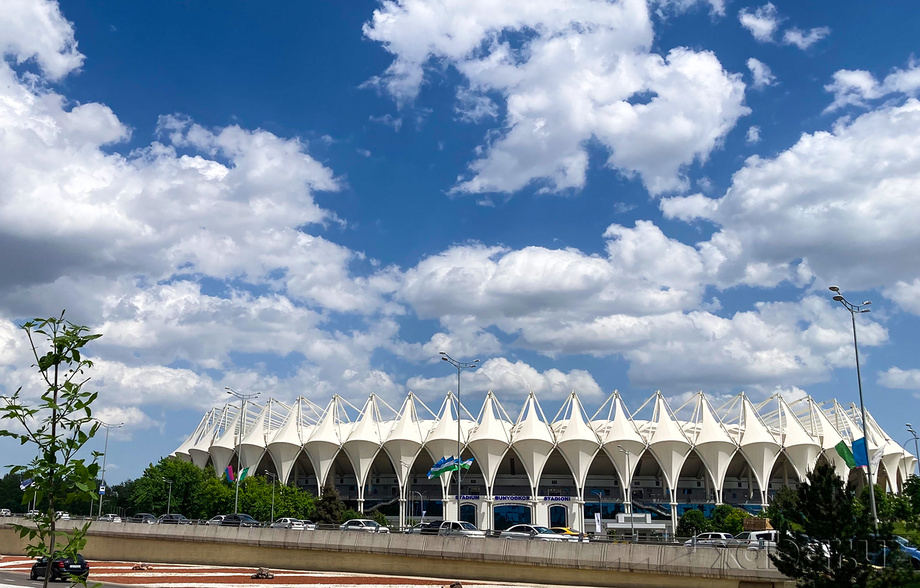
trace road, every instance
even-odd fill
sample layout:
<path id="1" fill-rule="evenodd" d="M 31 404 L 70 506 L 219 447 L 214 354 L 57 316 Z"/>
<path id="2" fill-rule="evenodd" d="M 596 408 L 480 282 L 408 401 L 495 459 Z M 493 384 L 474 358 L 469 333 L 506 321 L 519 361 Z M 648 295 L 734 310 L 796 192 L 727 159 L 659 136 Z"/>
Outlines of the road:
<path id="1" fill-rule="evenodd" d="M 258 569 L 253 567 L 238 568 L 230 567 L 148 563 L 152 569 L 142 570 L 132 569 L 136 562 L 103 562 L 90 560 L 90 584 L 99 583 L 105 588 L 251 588 L 262 583 L 272 588 L 365 588 L 369 586 L 386 586 L 390 588 L 437 588 L 449 586 L 451 581 L 446 579 L 416 578 L 273 569 L 274 578 L 270 580 L 259 580 L 250 578 Z M 23 557 L 7 556 L 0 558 L 0 588 L 39 588 L 42 580 L 30 581 L 29 576 L 32 560 Z M 530 584 L 471 582 L 463 582 L 463 587 L 490 588 L 551 588 Z M 67 585 L 55 582 L 55 586 Z"/>

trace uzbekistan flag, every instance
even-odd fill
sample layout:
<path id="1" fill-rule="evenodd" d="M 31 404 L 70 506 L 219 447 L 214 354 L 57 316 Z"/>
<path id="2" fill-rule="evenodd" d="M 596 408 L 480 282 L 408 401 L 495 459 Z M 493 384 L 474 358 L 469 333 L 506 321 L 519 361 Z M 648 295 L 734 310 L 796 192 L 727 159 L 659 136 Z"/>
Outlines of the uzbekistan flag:
<path id="1" fill-rule="evenodd" d="M 458 460 L 453 456 L 448 458 L 444 457 L 434 464 L 427 475 L 428 479 L 438 477 L 445 473 L 455 471 L 462 468 L 462 469 L 469 470 L 473 462 L 473 458 L 461 461 L 460 461 L 458 469 Z"/>

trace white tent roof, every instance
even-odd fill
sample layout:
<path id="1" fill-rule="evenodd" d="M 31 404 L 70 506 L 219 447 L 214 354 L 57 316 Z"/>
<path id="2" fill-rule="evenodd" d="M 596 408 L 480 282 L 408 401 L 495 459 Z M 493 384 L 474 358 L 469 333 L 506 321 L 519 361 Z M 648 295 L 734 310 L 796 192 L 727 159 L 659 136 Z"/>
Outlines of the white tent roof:
<path id="1" fill-rule="evenodd" d="M 303 398 L 298 398 L 294 403 L 282 425 L 275 433 L 267 448 L 273 460 L 279 480 L 286 483 L 290 475 L 297 457 L 302 450 L 303 442 L 312 431 L 312 427 L 304 427 L 302 423 L 303 413 L 302 404 Z"/>
<path id="2" fill-rule="evenodd" d="M 739 446 L 741 450 L 751 467 L 759 488 L 765 493 L 767 487 L 767 483 L 774 464 L 782 448 L 773 435 L 763 423 L 749 399 L 745 394 L 741 392 L 742 412 L 742 429 Z"/>
<path id="3" fill-rule="evenodd" d="M 536 495 L 539 482 L 545 464 L 555 445 L 554 435 L 532 390 L 530 392 L 516 423 L 511 432 L 512 446 L 525 469 L 531 486 L 531 491 Z"/>
<path id="4" fill-rule="evenodd" d="M 340 398 L 337 394 L 330 401 L 320 421 L 314 429 L 310 437 L 304 444 L 304 449 L 313 465 L 319 491 L 325 485 L 328 474 L 341 447 L 341 434 L 340 427 L 345 410 L 340 406 Z"/>
<path id="5" fill-rule="evenodd" d="M 485 479 L 485 483 L 490 492 L 501 461 L 510 446 L 511 437 L 510 432 L 512 425 L 492 392 L 489 390 L 477 421 L 478 425 L 470 433 L 468 443 L 469 449 L 475 458 Z"/>
<path id="6" fill-rule="evenodd" d="M 399 411 L 396 419 L 383 444 L 384 449 L 390 457 L 395 467 L 400 486 L 404 486 L 412 466 L 424 443 L 425 433 L 422 422 L 419 418 L 416 406 L 416 397 L 411 391 L 405 399 Z"/>
<path id="7" fill-rule="evenodd" d="M 228 408 L 226 405 L 219 410 L 217 408 L 213 409 L 212 418 L 212 422 L 208 429 L 204 432 L 195 444 L 189 448 L 189 454 L 194 464 L 200 468 L 205 468 L 210 457 L 209 449 L 227 416 Z"/>
<path id="8" fill-rule="evenodd" d="M 380 423 L 381 419 L 377 396 L 372 393 L 367 400 L 361 412 L 360 417 L 353 427 L 347 440 L 342 444 L 342 448 L 351 462 L 356 474 L 359 491 L 359 496 L 363 496 L 363 489 L 367 476 L 375 457 L 382 447 L 382 439 Z"/>
<path id="9" fill-rule="evenodd" d="M 557 415 L 552 427 L 556 437 L 556 446 L 569 466 L 574 478 L 575 483 L 580 493 L 584 487 L 588 471 L 600 447 L 600 441 L 595 430 L 588 423 L 587 417 L 576 392 L 573 390 Z M 563 418 L 559 419 L 560 414 Z"/>
<path id="10" fill-rule="evenodd" d="M 680 471 L 691 448 L 691 444 L 672 415 L 667 403 L 660 391 L 655 394 L 655 401 L 653 418 L 646 431 L 649 449 L 655 457 L 661 467 L 673 500 Z"/>
<path id="11" fill-rule="evenodd" d="M 605 406 L 609 408 L 605 420 L 592 420 L 603 449 L 614 465 L 622 488 L 631 489 L 633 475 L 640 458 L 646 448 L 646 441 L 639 433 L 626 408 L 618 391 L 614 391 L 595 416 L 601 413 Z"/>
<path id="12" fill-rule="evenodd" d="M 242 410 L 237 409 L 231 421 L 210 446 L 209 450 L 212 462 L 217 473 L 222 474 L 229 465 L 236 450 L 236 447 L 243 424 L 243 418 L 247 403 L 244 401 Z M 228 408 L 236 408 L 228 404 Z"/>
<path id="13" fill-rule="evenodd" d="M 777 394 L 775 398 L 778 405 L 777 412 L 783 449 L 790 463 L 796 471 L 799 480 L 804 480 L 808 472 L 812 470 L 822 450 L 821 446 L 808 432 L 802 424 L 796 414 L 781 395 Z"/>
<path id="14" fill-rule="evenodd" d="M 266 450 L 267 442 L 272 436 L 272 432 L 268 430 L 270 425 L 270 415 L 273 403 L 278 404 L 272 398 L 266 404 L 258 414 L 255 420 L 241 440 L 239 448 L 241 467 L 250 467 L 253 474 L 258 466 L 260 461 Z"/>
<path id="15" fill-rule="evenodd" d="M 188 450 L 195 445 L 209 428 L 211 419 L 216 409 L 212 409 L 204 414 L 199 424 L 194 431 L 172 454 L 185 462 L 191 461 L 191 457 Z"/>
<path id="16" fill-rule="evenodd" d="M 427 436 L 424 445 L 433 460 L 429 466 L 441 458 L 456 455 L 458 443 L 458 433 L 456 398 L 452 392 L 448 392 L 442 404 L 436 423 Z M 466 444 L 470 429 L 475 425 L 471 419 L 460 419 L 460 437 L 461 453 Z M 451 480 L 453 473 L 438 477 L 443 487 L 447 487 Z M 461 405 L 460 412 L 464 410 Z"/>
<path id="17" fill-rule="evenodd" d="M 708 469 L 717 495 L 721 492 L 727 470 L 738 447 L 721 422 L 715 415 L 709 400 L 700 391 L 695 400 L 695 405 L 693 426 L 686 429 L 688 438 L 693 442 L 695 450 Z"/>

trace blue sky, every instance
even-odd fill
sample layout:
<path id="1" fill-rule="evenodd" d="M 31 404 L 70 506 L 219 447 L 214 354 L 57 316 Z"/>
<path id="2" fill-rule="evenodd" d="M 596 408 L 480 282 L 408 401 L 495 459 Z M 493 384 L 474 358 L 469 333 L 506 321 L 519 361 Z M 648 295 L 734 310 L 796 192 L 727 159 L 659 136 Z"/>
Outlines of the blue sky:
<path id="1" fill-rule="evenodd" d="M 592 412 L 616 388 L 635 409 L 658 388 L 677 406 L 697 389 L 725 399 L 743 390 L 759 401 L 774 393 L 857 400 L 849 316 L 826 289 L 836 283 L 852 301 L 873 300 L 872 313 L 858 317 L 868 409 L 899 443 L 920 405 L 920 364 L 917 360 L 920 142 L 920 69 L 914 55 L 920 16 L 908 2 L 860 5 L 699 1 L 444 2 L 162 3 L 15 1 L 0 18 L 0 184 L 0 391 L 36 391 L 23 335 L 15 327 L 26 318 L 60 312 L 105 334 L 93 349 L 99 417 L 126 425 L 109 438 L 109 481 L 132 477 L 179 445 L 207 408 L 227 401 L 224 385 L 289 401 L 302 394 L 323 405 L 334 392 L 358 405 L 372 392 L 396 406 L 410 389 L 436 408 L 456 376 L 437 359 L 438 350 L 484 362 L 463 388 L 471 410 L 491 388 L 513 417 L 532 388 L 550 415 L 573 388 Z M 29 458 L 4 440 L 8 463 Z"/>

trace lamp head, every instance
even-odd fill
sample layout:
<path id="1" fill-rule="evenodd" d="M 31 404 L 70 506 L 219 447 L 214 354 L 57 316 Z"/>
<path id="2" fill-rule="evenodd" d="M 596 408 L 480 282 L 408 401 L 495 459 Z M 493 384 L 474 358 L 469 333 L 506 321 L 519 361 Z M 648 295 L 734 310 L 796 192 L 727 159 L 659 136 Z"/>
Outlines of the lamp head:
<path id="1" fill-rule="evenodd" d="M 842 302 L 844 299 L 844 297 L 838 294 L 839 295 L 835 295 L 833 298 L 834 301 Z"/>
<path id="2" fill-rule="evenodd" d="M 839 293 L 840 290 L 839 287 L 835 286 L 830 286 L 829 289 L 831 291 Z"/>
<path id="3" fill-rule="evenodd" d="M 480 361 L 480 359 L 476 359 L 471 363 L 479 363 Z"/>
<path id="4" fill-rule="evenodd" d="M 440 358 L 444 361 L 448 361 L 448 358 L 446 357 L 442 357 Z"/>
<path id="5" fill-rule="evenodd" d="M 867 306 L 872 304 L 872 302 L 870 301 L 864 301 L 862 304 L 862 306 Z"/>

